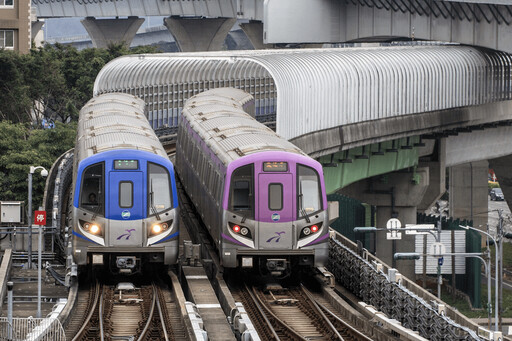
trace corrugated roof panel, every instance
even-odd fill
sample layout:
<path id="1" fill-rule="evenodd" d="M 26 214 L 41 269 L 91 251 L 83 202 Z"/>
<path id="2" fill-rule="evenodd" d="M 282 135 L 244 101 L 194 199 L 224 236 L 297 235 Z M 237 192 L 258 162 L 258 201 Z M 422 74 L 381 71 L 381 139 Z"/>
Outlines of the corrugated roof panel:
<path id="1" fill-rule="evenodd" d="M 214 99 L 214 105 L 211 104 L 212 97 L 208 94 L 200 94 L 188 100 L 183 113 L 190 124 L 191 128 L 206 141 L 222 162 L 226 163 L 242 156 L 251 154 L 256 152 L 286 149 L 291 152 L 303 155 L 306 155 L 293 144 L 282 138 L 270 129 L 256 121 L 243 111 L 241 107 L 234 98 L 246 98 L 245 92 L 234 89 L 222 92 Z M 214 118 L 209 114 L 209 110 L 213 110 L 221 115 Z M 223 97 L 230 92 L 239 93 L 240 96 L 231 96 Z M 229 112 L 228 115 L 222 115 L 222 107 L 226 108 Z M 221 104 L 223 100 L 226 104 Z"/>
<path id="2" fill-rule="evenodd" d="M 184 101 L 195 94 L 213 88 L 232 86 L 245 90 L 255 98 L 256 116 L 277 112 L 277 132 L 288 139 L 324 129 L 350 124 L 424 112 L 473 105 L 478 105 L 512 98 L 509 84 L 511 79 L 509 64 L 511 57 L 507 54 L 464 46 L 432 46 L 324 49 L 229 51 L 129 56 L 120 57 L 107 64 L 100 72 L 96 80 L 94 90 L 95 94 L 113 91 L 127 91 L 138 88 L 148 103 L 156 101 L 152 93 L 154 85 L 167 85 L 171 90 L 168 97 L 169 105 L 179 111 Z M 166 115 L 176 115 L 175 110 Z"/>
<path id="3" fill-rule="evenodd" d="M 93 98 L 84 106 L 80 112 L 77 133 L 77 139 L 75 148 L 79 157 L 79 161 L 84 158 L 100 152 L 117 149 L 128 149 L 145 150 L 166 157 L 166 153 L 147 120 L 144 114 L 144 109 L 145 105 L 144 101 L 134 96 L 121 93 L 111 93 Z"/>

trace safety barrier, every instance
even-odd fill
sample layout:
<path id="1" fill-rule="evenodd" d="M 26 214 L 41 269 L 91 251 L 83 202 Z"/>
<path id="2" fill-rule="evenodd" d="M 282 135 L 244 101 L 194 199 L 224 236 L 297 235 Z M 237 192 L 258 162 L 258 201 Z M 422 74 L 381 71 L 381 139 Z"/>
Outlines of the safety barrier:
<path id="1" fill-rule="evenodd" d="M 66 341 L 66 338 L 64 330 L 58 319 L 54 318 L 12 318 L 12 325 L 6 317 L 0 317 L 0 340 L 25 341 Z"/>

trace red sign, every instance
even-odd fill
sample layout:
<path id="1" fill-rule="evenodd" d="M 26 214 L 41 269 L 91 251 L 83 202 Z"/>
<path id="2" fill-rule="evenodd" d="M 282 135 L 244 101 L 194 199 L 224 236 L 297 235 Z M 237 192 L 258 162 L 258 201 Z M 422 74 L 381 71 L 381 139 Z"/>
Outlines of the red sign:
<path id="1" fill-rule="evenodd" d="M 45 226 L 46 224 L 46 211 L 35 211 L 34 214 L 34 224 L 36 225 L 40 225 Z"/>

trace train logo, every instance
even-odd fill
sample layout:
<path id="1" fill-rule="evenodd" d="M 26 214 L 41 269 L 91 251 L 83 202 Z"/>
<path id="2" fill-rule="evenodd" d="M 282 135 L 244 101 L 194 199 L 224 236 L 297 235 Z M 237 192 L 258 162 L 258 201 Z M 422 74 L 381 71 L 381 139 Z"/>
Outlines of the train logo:
<path id="1" fill-rule="evenodd" d="M 276 236 L 274 236 L 270 238 L 266 241 L 268 243 L 273 242 L 271 241 L 275 239 L 275 242 L 278 243 L 279 243 L 281 236 L 281 235 L 285 233 L 285 231 L 280 231 L 282 232 L 274 232 L 278 235 Z"/>
<path id="2" fill-rule="evenodd" d="M 271 217 L 271 219 L 275 222 L 279 221 L 280 219 L 280 215 L 277 213 L 273 213 Z"/>
<path id="3" fill-rule="evenodd" d="M 127 210 L 123 210 L 125 211 L 122 211 L 121 215 L 123 219 L 129 219 L 131 215 L 129 211 Z"/>
<path id="4" fill-rule="evenodd" d="M 131 233 L 137 229 L 127 229 L 124 231 L 128 232 L 121 235 L 116 239 L 119 240 L 124 237 L 125 237 L 125 240 L 129 240 L 130 236 L 131 238 Z"/>

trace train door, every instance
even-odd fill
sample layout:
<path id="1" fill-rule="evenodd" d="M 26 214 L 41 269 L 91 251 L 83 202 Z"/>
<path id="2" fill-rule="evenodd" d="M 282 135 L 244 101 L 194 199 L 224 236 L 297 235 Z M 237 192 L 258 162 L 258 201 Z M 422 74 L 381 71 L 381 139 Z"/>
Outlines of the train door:
<path id="1" fill-rule="evenodd" d="M 110 220 L 110 245 L 142 245 L 143 239 L 143 229 L 140 220 L 144 217 L 145 201 L 145 195 L 143 183 L 144 178 L 142 172 L 130 171 L 111 171 L 109 175 L 109 198 L 108 211 L 107 215 Z"/>
<path id="2" fill-rule="evenodd" d="M 286 173 L 261 173 L 258 177 L 258 205 L 259 237 L 259 247 L 266 249 L 284 249 L 292 248 L 293 238 L 292 222 L 294 219 L 294 210 L 293 206 L 294 198 L 294 191 L 293 175 Z"/>

